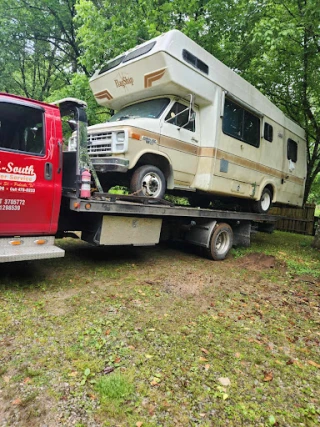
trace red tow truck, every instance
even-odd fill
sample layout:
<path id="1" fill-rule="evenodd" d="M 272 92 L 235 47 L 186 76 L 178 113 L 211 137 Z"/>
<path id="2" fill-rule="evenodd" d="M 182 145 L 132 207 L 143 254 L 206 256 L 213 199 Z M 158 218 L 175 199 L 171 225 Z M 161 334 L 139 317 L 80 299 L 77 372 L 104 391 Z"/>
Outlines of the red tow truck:
<path id="1" fill-rule="evenodd" d="M 70 98 L 59 101 L 54 105 L 0 92 L 0 262 L 8 262 L 59 257 L 64 256 L 64 250 L 55 245 L 55 238 L 66 236 L 75 231 L 79 232 L 83 240 L 95 245 L 155 245 L 161 240 L 177 239 L 203 247 L 205 253 L 215 260 L 224 259 L 233 245 L 249 245 L 251 232 L 257 230 L 271 232 L 278 217 L 268 215 L 177 206 L 162 200 L 133 196 L 119 196 L 103 192 L 87 152 L 87 122 L 84 102 L 76 99 Z M 77 150 L 73 152 L 63 151 L 62 117 L 71 117 L 69 124 L 77 133 Z M 89 170 L 92 178 L 91 186 L 95 191 L 88 189 L 88 174 Z"/>

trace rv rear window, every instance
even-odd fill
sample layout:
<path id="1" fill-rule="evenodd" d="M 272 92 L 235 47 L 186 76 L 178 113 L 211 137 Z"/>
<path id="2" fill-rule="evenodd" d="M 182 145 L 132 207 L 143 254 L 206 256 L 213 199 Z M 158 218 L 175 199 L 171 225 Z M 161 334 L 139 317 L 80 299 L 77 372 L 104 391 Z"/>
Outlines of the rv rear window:
<path id="1" fill-rule="evenodd" d="M 274 141 L 273 140 L 273 127 L 269 123 L 265 123 L 264 126 L 264 139 L 270 142 Z"/>
<path id="2" fill-rule="evenodd" d="M 249 111 L 245 109 L 239 105 L 226 98 L 225 101 L 222 129 L 224 133 L 237 139 L 256 147 L 259 147 L 260 143 L 260 119 Z"/>
<path id="3" fill-rule="evenodd" d="M 184 49 L 183 49 L 182 53 L 183 57 L 183 59 L 194 67 L 206 74 L 210 73 L 209 72 L 209 66 L 188 51 Z"/>
<path id="4" fill-rule="evenodd" d="M 127 62 L 129 61 L 145 54 L 152 50 L 156 43 L 156 41 L 155 41 L 134 50 L 127 55 L 123 61 L 123 62 Z"/>
<path id="5" fill-rule="evenodd" d="M 109 62 L 100 70 L 98 74 L 102 74 L 107 71 L 114 68 L 120 64 L 123 60 L 125 57 L 125 55 L 122 56 L 113 60 Z"/>
<path id="6" fill-rule="evenodd" d="M 287 156 L 288 160 L 290 160 L 295 163 L 297 162 L 297 158 L 298 144 L 293 140 L 289 138 L 287 144 Z"/>

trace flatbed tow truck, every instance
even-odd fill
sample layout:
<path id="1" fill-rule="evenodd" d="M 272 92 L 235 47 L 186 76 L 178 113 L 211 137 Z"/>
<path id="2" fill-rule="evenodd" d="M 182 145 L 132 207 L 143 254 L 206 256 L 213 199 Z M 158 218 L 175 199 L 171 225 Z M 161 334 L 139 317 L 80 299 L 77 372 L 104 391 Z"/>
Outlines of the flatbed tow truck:
<path id="1" fill-rule="evenodd" d="M 0 94 L 0 253 L 0 262 L 7 262 L 60 257 L 64 256 L 64 250 L 55 245 L 55 237 L 64 237 L 75 231 L 80 233 L 81 239 L 94 245 L 125 245 L 142 246 L 155 245 L 161 240 L 178 240 L 202 247 L 206 255 L 215 260 L 223 260 L 233 246 L 249 246 L 251 234 L 255 231 L 272 232 L 278 217 L 264 214 L 176 206 L 164 200 L 152 198 L 104 193 L 87 153 L 87 147 L 85 103 L 74 99 L 64 99 L 53 105 L 6 94 Z M 71 114 L 73 118 L 70 122 L 77 134 L 77 150 L 73 152 L 62 152 L 62 117 Z M 90 172 L 97 191 L 90 190 Z"/>

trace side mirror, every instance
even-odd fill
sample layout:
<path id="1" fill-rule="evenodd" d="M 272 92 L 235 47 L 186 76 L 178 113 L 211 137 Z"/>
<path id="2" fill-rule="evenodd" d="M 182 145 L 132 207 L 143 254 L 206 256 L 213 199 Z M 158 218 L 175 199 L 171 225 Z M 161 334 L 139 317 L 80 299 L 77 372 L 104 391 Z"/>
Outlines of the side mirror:
<path id="1" fill-rule="evenodd" d="M 66 122 L 68 123 L 70 127 L 73 132 L 77 130 L 77 121 L 73 119 L 69 120 Z"/>

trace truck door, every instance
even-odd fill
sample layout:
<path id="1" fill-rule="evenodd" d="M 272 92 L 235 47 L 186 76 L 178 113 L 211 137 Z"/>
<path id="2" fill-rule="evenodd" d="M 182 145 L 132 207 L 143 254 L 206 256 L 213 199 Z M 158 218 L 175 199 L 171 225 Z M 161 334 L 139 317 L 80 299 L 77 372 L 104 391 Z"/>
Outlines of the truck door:
<path id="1" fill-rule="evenodd" d="M 200 135 L 199 116 L 197 108 L 195 106 L 193 113 L 195 113 L 195 120 L 188 122 L 189 114 L 188 105 L 180 101 L 174 103 L 170 109 L 169 113 L 164 118 L 161 124 L 161 132 L 159 149 L 166 154 L 171 159 L 174 175 L 175 186 L 182 186 L 189 187 L 192 183 L 197 170 L 200 141 Z"/>
<path id="2" fill-rule="evenodd" d="M 2 96 L 0 100 L 0 234 L 7 235 L 54 234 L 60 205 L 59 195 L 61 194 L 61 177 L 56 175 L 61 173 L 54 162 L 58 148 L 53 146 L 52 132 L 55 127 L 46 116 L 44 106 L 18 98 Z"/>

